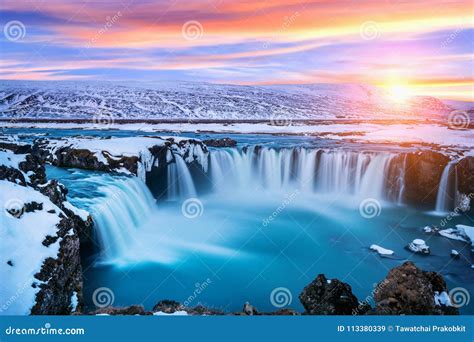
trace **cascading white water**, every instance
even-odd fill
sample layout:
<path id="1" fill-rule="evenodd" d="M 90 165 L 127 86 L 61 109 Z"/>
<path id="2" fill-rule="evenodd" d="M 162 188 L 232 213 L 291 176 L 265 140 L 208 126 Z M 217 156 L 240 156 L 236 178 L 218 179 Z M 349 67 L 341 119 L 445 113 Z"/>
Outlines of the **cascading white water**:
<path id="1" fill-rule="evenodd" d="M 240 152 L 235 149 L 223 149 L 210 151 L 210 176 L 215 191 L 221 191 L 254 188 L 260 186 L 275 191 L 298 187 L 303 192 L 336 193 L 384 198 L 386 193 L 386 180 L 387 170 L 391 162 L 396 155 L 385 153 L 364 153 L 345 151 L 334 151 L 299 148 L 285 148 L 279 149 L 250 147 L 246 150 Z M 397 193 L 395 198 L 400 198 L 401 194 Z M 402 179 L 400 189 L 403 183 Z"/>
<path id="2" fill-rule="evenodd" d="M 187 165 L 181 156 L 175 153 L 175 162 L 168 165 L 168 185 L 167 189 L 168 193 L 168 199 L 175 200 L 181 197 L 187 198 L 192 197 L 196 197 L 196 191 L 192 177 L 190 173 Z"/>
<path id="3" fill-rule="evenodd" d="M 109 260 L 121 257 L 130 245 L 130 241 L 134 240 L 134 234 L 136 230 L 150 214 L 154 208 L 155 200 L 147 187 L 142 181 L 137 178 L 128 178 L 124 179 L 117 179 L 97 189 L 104 197 L 95 197 L 89 205 L 89 209 L 94 219 L 95 229 L 104 259 Z"/>
<path id="4" fill-rule="evenodd" d="M 443 171 L 438 189 L 437 197 L 436 202 L 436 211 L 441 213 L 442 212 L 447 212 L 453 209 L 456 202 L 457 190 L 457 181 L 456 166 L 457 160 L 452 160 L 454 161 L 449 162 Z"/>

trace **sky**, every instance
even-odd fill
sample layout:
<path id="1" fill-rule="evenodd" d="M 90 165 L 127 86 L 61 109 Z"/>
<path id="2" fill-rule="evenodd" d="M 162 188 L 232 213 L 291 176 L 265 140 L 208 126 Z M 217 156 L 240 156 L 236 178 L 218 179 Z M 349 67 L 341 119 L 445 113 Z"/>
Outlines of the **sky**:
<path id="1" fill-rule="evenodd" d="M 117 0 L 0 0 L 0 24 L 3 28 L 0 38 L 0 79 L 39 80 L 92 80 L 149 81 L 176 80 L 239 84 L 348 83 L 373 84 L 416 95 L 430 95 L 448 99 L 474 101 L 474 2 L 470 0 L 353 0 L 335 1 L 317 0 L 307 1 L 285 0 L 194 0 L 185 1 Z"/>

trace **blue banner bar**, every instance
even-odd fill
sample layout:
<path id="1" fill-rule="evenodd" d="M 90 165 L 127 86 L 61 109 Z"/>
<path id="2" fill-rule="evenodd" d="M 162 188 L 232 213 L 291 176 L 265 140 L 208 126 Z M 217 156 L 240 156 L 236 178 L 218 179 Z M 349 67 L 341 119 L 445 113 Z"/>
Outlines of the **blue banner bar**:
<path id="1" fill-rule="evenodd" d="M 237 341 L 241 342 L 262 341 L 281 342 L 316 341 L 362 341 L 366 342 L 413 341 L 443 341 L 470 342 L 474 340 L 473 328 L 474 320 L 473 316 L 342 316 L 214 316 L 210 317 L 196 316 L 181 317 L 151 316 L 20 316 L 1 316 L 0 321 L 0 341 L 83 341 L 92 342 L 115 341 L 147 341 L 182 342 L 187 341 L 226 342 Z"/>

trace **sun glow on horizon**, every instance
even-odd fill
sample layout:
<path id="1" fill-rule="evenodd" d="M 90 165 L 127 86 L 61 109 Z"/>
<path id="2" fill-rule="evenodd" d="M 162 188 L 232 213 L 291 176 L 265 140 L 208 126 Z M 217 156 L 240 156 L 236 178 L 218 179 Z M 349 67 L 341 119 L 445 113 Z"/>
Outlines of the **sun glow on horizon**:
<path id="1" fill-rule="evenodd" d="M 411 90 L 409 86 L 399 83 L 401 84 L 393 84 L 388 87 L 388 95 L 391 101 L 400 104 L 406 103 L 408 99 L 409 99 L 414 95 Z"/>

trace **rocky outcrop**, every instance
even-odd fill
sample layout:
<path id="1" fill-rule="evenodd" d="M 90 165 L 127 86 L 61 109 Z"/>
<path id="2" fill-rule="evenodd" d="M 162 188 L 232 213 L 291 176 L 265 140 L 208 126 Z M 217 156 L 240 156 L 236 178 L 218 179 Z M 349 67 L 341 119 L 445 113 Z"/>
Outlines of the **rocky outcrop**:
<path id="1" fill-rule="evenodd" d="M 314 315 L 352 315 L 354 310 L 359 306 L 359 302 L 357 298 L 352 292 L 351 286 L 346 283 L 342 282 L 337 279 L 327 279 L 324 274 L 319 274 L 313 282 L 306 286 L 300 295 L 299 298 L 305 310 L 305 314 Z"/>
<path id="2" fill-rule="evenodd" d="M 458 190 L 462 193 L 468 195 L 472 194 L 471 198 L 474 197 L 474 156 L 467 156 L 462 159 L 456 164 L 456 168 L 458 179 Z"/>
<path id="3" fill-rule="evenodd" d="M 106 151 L 102 151 L 99 155 L 95 152 L 87 149 L 78 148 L 68 145 L 57 147 L 48 140 L 42 139 L 37 141 L 33 147 L 33 152 L 43 160 L 53 165 L 60 167 L 80 168 L 81 169 L 109 172 L 121 169 L 127 170 L 131 173 L 136 175 L 137 173 L 139 156 L 120 156 L 118 159 Z"/>
<path id="4" fill-rule="evenodd" d="M 54 180 L 47 182 L 43 160 L 37 155 L 27 154 L 21 156 L 25 160 L 18 164 L 18 169 L 4 166 L 0 168 L 0 180 L 6 180 L 26 188 L 33 193 L 38 192 L 44 195 L 52 202 L 49 206 L 48 215 L 56 215 L 59 222 L 55 234 L 45 236 L 42 244 L 47 247 L 59 242 L 58 254 L 54 257 L 49 257 L 44 260 L 42 266 L 35 274 L 31 287 L 38 289 L 36 293 L 35 300 L 30 313 L 36 315 L 61 315 L 81 312 L 83 308 L 82 286 L 83 286 L 79 236 L 93 225 L 91 216 L 85 221 L 72 210 L 72 206 L 66 204 L 66 188 Z M 43 203 L 35 202 L 27 202 L 20 208 L 12 208 L 19 212 L 14 215 L 8 211 L 12 215 L 20 220 L 22 216 L 32 212 L 43 211 Z M 31 147 L 22 145 L 19 147 L 12 144 L 8 146 L 2 145 L 3 150 L 11 153 L 32 152 Z M 9 265 L 13 267 L 17 267 L 14 262 L 10 260 Z M 45 224 L 45 222 L 38 222 L 38 224 Z M 22 201 L 15 199 L 19 204 Z M 53 203 L 56 207 L 51 208 Z M 17 242 L 21 244 L 21 240 Z"/>
<path id="5" fill-rule="evenodd" d="M 172 300 L 162 300 L 155 305 L 152 310 L 154 312 L 162 312 L 168 314 L 174 313 L 177 311 L 182 311 L 184 310 L 184 306 L 180 303 Z"/>
<path id="6" fill-rule="evenodd" d="M 421 151 L 399 156 L 397 164 L 404 165 L 405 172 L 404 181 L 404 201 L 409 204 L 422 205 L 433 207 L 435 203 L 439 185 L 443 171 L 450 160 L 447 156 L 437 152 L 429 151 Z"/>
<path id="7" fill-rule="evenodd" d="M 203 142 L 206 146 L 211 147 L 235 147 L 237 146 L 237 142 L 234 140 L 230 138 L 223 138 L 221 139 L 213 139 L 203 140 Z"/>
<path id="8" fill-rule="evenodd" d="M 448 291 L 447 286 L 442 276 L 435 272 L 429 272 L 423 271 L 418 268 L 411 262 L 405 262 L 404 264 L 391 270 L 384 281 L 379 285 L 374 297 L 376 302 L 375 313 L 381 315 L 430 315 L 453 314 L 458 314 L 458 310 L 452 306 L 443 306 L 435 305 L 435 292 L 441 293 Z"/>
<path id="9" fill-rule="evenodd" d="M 109 307 L 101 308 L 91 313 L 91 314 L 96 315 L 150 315 L 153 313 L 145 311 L 144 307 L 141 305 L 131 305 L 133 306 L 123 307 Z"/>

